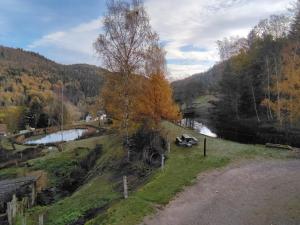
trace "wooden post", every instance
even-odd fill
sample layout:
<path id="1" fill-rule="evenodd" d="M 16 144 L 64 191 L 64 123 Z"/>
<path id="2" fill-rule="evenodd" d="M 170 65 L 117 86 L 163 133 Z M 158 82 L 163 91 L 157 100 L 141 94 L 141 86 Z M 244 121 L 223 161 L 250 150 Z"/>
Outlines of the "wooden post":
<path id="1" fill-rule="evenodd" d="M 44 214 L 40 214 L 39 217 L 39 225 L 44 225 Z"/>
<path id="2" fill-rule="evenodd" d="M 12 225 L 13 224 L 12 215 L 12 206 L 11 202 L 7 202 L 7 207 L 6 211 L 9 225 Z"/>
<path id="3" fill-rule="evenodd" d="M 123 180 L 124 194 L 124 198 L 127 199 L 128 197 L 128 191 L 127 180 L 127 176 L 123 176 Z"/>
<path id="4" fill-rule="evenodd" d="M 26 219 L 26 215 L 24 213 L 24 216 L 22 218 L 22 225 L 26 225 L 27 223 Z"/>
<path id="5" fill-rule="evenodd" d="M 34 181 L 31 186 L 32 190 L 31 197 L 31 207 L 35 205 L 36 199 L 36 182 Z"/>
<path id="6" fill-rule="evenodd" d="M 12 205 L 11 204 L 12 208 L 12 216 L 14 222 L 15 217 L 16 219 L 17 211 L 17 198 L 15 194 L 14 193 L 13 198 L 11 203 Z"/>
<path id="7" fill-rule="evenodd" d="M 7 202 L 7 207 L 6 211 L 9 225 L 13 225 L 15 223 L 15 219 L 17 214 L 17 199 L 15 194 L 14 194 L 12 199 L 11 202 Z"/>
<path id="8" fill-rule="evenodd" d="M 164 165 L 165 157 L 163 153 L 161 156 L 161 167 L 162 171 L 164 169 Z"/>
<path id="9" fill-rule="evenodd" d="M 204 157 L 206 157 L 206 138 L 204 138 L 204 150 L 203 148 Z"/>

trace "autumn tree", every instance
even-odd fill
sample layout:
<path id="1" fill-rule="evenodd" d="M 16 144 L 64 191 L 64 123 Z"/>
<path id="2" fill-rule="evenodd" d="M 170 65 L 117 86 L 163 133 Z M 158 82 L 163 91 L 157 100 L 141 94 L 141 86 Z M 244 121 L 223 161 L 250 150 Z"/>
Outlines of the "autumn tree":
<path id="1" fill-rule="evenodd" d="M 270 105 L 272 109 L 276 114 L 277 118 L 281 125 L 290 126 L 296 122 L 300 120 L 300 71 L 300 56 L 297 52 L 297 44 L 290 44 L 284 49 L 282 54 L 283 58 L 283 76 L 279 83 L 275 83 L 272 87 L 272 92 L 275 94 L 279 93 L 280 97 L 272 101 L 266 100 Z"/>
<path id="2" fill-rule="evenodd" d="M 172 96 L 172 89 L 166 77 L 166 73 L 165 54 L 164 50 L 157 45 L 155 45 L 148 51 L 147 55 L 146 68 L 147 76 L 143 83 L 143 88 L 142 93 L 139 97 L 137 108 L 138 113 L 139 117 L 149 119 L 154 129 L 158 128 L 161 121 L 163 119 L 171 121 L 176 121 L 180 119 L 180 114 L 178 106 L 174 102 Z"/>
<path id="3" fill-rule="evenodd" d="M 132 115 L 134 105 L 134 99 L 135 97 L 130 94 L 138 92 L 137 91 L 133 81 L 137 75 L 144 74 L 145 55 L 151 45 L 158 40 L 157 33 L 153 32 L 149 22 L 149 18 L 141 1 L 137 0 L 133 0 L 129 2 L 122 0 L 110 1 L 106 4 L 108 10 L 103 20 L 104 25 L 103 27 L 104 33 L 100 34 L 94 45 L 97 52 L 101 58 L 105 67 L 109 70 L 114 73 L 114 80 L 109 81 L 111 86 L 114 87 L 111 91 L 115 92 L 114 98 L 115 105 L 107 105 L 107 111 L 113 115 L 120 123 L 121 130 L 125 132 L 126 142 L 128 145 L 130 131 L 130 127 L 134 126 L 134 123 Z M 119 108 L 121 112 L 116 112 L 117 108 Z"/>
<path id="4" fill-rule="evenodd" d="M 123 82 L 123 77 L 119 72 L 107 77 L 105 84 L 102 89 L 100 97 L 105 110 L 108 114 L 109 117 L 113 119 L 113 127 L 123 132 L 125 127 L 126 128 L 126 135 L 128 135 L 132 134 L 138 126 L 137 121 L 137 112 L 136 114 L 137 99 L 141 92 L 142 85 L 141 84 L 143 78 L 137 75 L 131 77 L 127 82 Z M 124 115 L 128 121 L 127 128 L 124 124 Z M 126 88 L 127 96 L 124 96 L 124 91 Z M 127 99 L 124 97 L 128 97 L 128 102 L 123 102 Z M 126 109 L 126 115 L 124 110 Z"/>

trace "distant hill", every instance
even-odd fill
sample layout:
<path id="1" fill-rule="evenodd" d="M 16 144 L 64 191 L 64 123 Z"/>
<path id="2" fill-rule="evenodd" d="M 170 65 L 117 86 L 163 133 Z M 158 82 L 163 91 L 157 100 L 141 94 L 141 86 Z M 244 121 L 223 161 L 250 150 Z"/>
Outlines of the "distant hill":
<path id="1" fill-rule="evenodd" d="M 63 81 L 64 85 L 64 92 L 65 100 L 77 105 L 85 102 L 86 98 L 92 98 L 98 95 L 101 85 L 103 84 L 104 78 L 108 73 L 107 71 L 99 67 L 85 64 L 65 65 L 59 64 L 44 57 L 36 53 L 27 51 L 21 49 L 17 49 L 0 46 L 0 106 L 26 105 L 35 93 L 43 95 L 52 93 L 54 94 L 58 92 L 60 86 L 60 82 Z"/>
<path id="2" fill-rule="evenodd" d="M 184 79 L 172 82 L 172 86 L 174 91 L 174 97 L 177 102 L 181 104 L 190 104 L 197 98 L 201 95 L 204 95 L 216 92 L 218 89 L 218 85 L 220 80 L 221 80 L 224 68 L 224 63 L 219 63 L 214 66 L 206 72 L 195 74 L 191 76 Z"/>

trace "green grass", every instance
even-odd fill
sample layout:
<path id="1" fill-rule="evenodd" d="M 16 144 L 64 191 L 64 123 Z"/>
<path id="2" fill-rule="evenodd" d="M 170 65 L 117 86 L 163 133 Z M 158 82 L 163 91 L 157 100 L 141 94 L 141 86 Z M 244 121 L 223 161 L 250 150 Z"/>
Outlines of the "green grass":
<path id="1" fill-rule="evenodd" d="M 63 225 L 72 223 L 84 215 L 88 210 L 98 208 L 105 207 L 115 200 L 120 198 L 120 193 L 114 190 L 114 184 L 110 179 L 109 169 L 107 169 L 104 175 L 99 176 L 96 169 L 95 170 L 94 178 L 89 181 L 75 192 L 72 196 L 63 199 L 47 207 L 35 207 L 27 214 L 28 224 L 33 225 L 37 224 L 39 214 L 45 213 L 45 225 Z M 54 186 L 55 185 L 62 181 L 62 177 L 68 174 L 76 164 L 76 162 L 86 156 L 91 149 L 95 148 L 97 144 L 102 144 L 103 148 L 101 156 L 96 163 L 96 168 L 99 167 L 101 169 L 105 167 L 112 166 L 114 161 L 119 160 L 123 157 L 124 152 L 121 147 L 121 143 L 118 136 L 108 135 L 109 136 L 95 137 L 67 143 L 64 144 L 64 151 L 51 153 L 43 157 L 30 161 L 33 170 L 42 170 L 47 171 L 50 176 L 50 180 Z"/>
<path id="2" fill-rule="evenodd" d="M 31 169 L 34 170 L 43 170 L 47 172 L 49 176 L 49 184 L 55 186 L 64 181 L 61 179 L 64 177 L 68 177 L 68 175 L 81 159 L 83 159 L 90 151 L 90 149 L 84 148 L 76 148 L 71 150 L 60 152 L 54 152 L 40 158 L 28 161 L 28 163 L 32 165 Z"/>
<path id="3" fill-rule="evenodd" d="M 66 151 L 74 149 L 79 147 L 83 148 L 87 148 L 91 149 L 96 148 L 94 147 L 98 144 L 101 144 L 103 141 L 107 136 L 102 136 L 100 137 L 95 137 L 84 139 L 73 141 L 63 143 L 62 146 L 63 151 Z"/>
<path id="4" fill-rule="evenodd" d="M 85 212 L 91 209 L 105 207 L 109 203 L 119 198 L 120 194 L 114 191 L 112 186 L 108 180 L 104 177 L 97 177 L 90 182 L 85 185 L 76 192 L 71 196 L 64 199 L 48 207 L 36 207 L 29 211 L 27 218 L 29 218 L 28 225 L 33 225 L 38 224 L 38 215 L 44 212 L 45 218 L 45 225 L 62 225 L 69 224 L 75 221 L 85 214 Z"/>
<path id="5" fill-rule="evenodd" d="M 153 213 L 158 205 L 165 205 L 180 191 L 186 186 L 192 184 L 199 173 L 212 169 L 222 167 L 233 161 L 249 159 L 256 159 L 275 158 L 282 159 L 290 156 L 290 152 L 266 148 L 260 145 L 249 145 L 236 143 L 219 139 L 207 138 L 207 151 L 208 157 L 204 158 L 202 145 L 204 136 L 197 133 L 191 130 L 186 130 L 173 124 L 168 123 L 164 123 L 165 129 L 169 131 L 170 138 L 173 140 L 178 135 L 184 133 L 188 133 L 196 137 L 200 140 L 200 144 L 192 148 L 180 148 L 172 143 L 171 152 L 168 157 L 164 171 L 157 171 L 150 180 L 149 182 L 134 193 L 131 193 L 130 197 L 115 204 L 107 210 L 106 214 L 102 214 L 86 223 L 86 225 L 130 225 L 139 224 L 146 215 Z"/>
<path id="6" fill-rule="evenodd" d="M 33 170 L 42 170 L 47 171 L 53 184 L 60 182 L 61 177 L 56 175 L 61 173 L 64 174 L 71 170 L 76 162 L 86 156 L 90 150 L 94 148 L 98 144 L 102 144 L 103 148 L 101 156 L 97 161 L 95 167 L 91 172 L 93 179 L 84 185 L 72 195 L 61 200 L 47 207 L 35 207 L 27 214 L 28 218 L 28 225 L 33 225 L 37 224 L 38 214 L 45 213 L 46 225 L 66 225 L 71 223 L 84 216 L 87 211 L 96 208 L 109 207 L 86 223 L 86 225 L 130 225 L 139 224 L 145 216 L 155 212 L 157 206 L 162 206 L 166 204 L 179 192 L 186 186 L 193 184 L 199 173 L 213 169 L 225 166 L 234 161 L 261 159 L 284 159 L 291 156 L 290 151 L 285 151 L 266 148 L 261 145 L 254 145 L 240 144 L 220 139 L 216 139 L 207 137 L 207 151 L 208 157 L 203 158 L 203 142 L 204 136 L 197 133 L 192 130 L 182 128 L 176 125 L 164 121 L 163 126 L 169 136 L 170 140 L 174 140 L 176 136 L 187 133 L 198 138 L 201 144 L 192 148 L 182 148 L 172 144 L 171 151 L 168 155 L 165 167 L 163 171 L 159 169 L 149 178 L 147 183 L 134 192 L 129 194 L 129 198 L 125 200 L 120 200 L 121 193 L 114 191 L 114 183 L 111 178 L 111 172 L 115 169 L 119 161 L 123 158 L 125 153 L 122 148 L 120 136 L 111 135 L 96 137 L 64 143 L 62 152 L 52 152 L 43 157 L 29 161 Z M 3 171 L 3 174 L 14 174 L 19 172 L 13 169 L 11 171 Z"/>
<path id="7" fill-rule="evenodd" d="M 214 96 L 212 95 L 202 95 L 204 96 L 200 96 L 193 101 L 193 103 L 201 105 L 204 105 L 209 104 L 209 101 L 214 101 L 218 99 Z"/>
<path id="8" fill-rule="evenodd" d="M 13 167 L 9 168 L 5 168 L 0 170 L 0 180 L 8 179 L 12 179 L 17 177 L 24 176 L 26 174 L 27 170 L 26 168 L 22 167 Z"/>

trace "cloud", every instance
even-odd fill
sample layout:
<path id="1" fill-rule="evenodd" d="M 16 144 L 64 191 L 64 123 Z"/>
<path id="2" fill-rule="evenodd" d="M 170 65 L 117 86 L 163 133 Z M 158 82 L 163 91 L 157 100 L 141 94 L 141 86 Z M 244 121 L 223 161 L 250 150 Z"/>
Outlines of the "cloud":
<path id="1" fill-rule="evenodd" d="M 32 50 L 44 52 L 47 56 L 52 58 L 62 63 L 82 63 L 99 64 L 98 60 L 95 54 L 93 47 L 93 43 L 96 39 L 102 28 L 102 22 L 101 18 L 97 18 L 88 22 L 80 24 L 74 27 L 64 31 L 59 31 L 48 34 L 35 41 L 26 47 L 28 50 Z"/>
<path id="2" fill-rule="evenodd" d="M 165 47 L 167 51 L 167 59 L 172 60 L 176 59 L 185 62 L 189 60 L 198 61 L 200 65 L 191 65 L 185 64 L 169 65 L 169 70 L 173 79 L 181 78 L 207 70 L 211 65 L 211 63 L 203 63 L 203 61 L 210 61 L 217 62 L 219 58 L 217 50 L 216 41 L 225 37 L 232 36 L 246 36 L 252 27 L 258 23 L 260 19 L 267 18 L 269 15 L 283 13 L 289 5 L 290 0 L 200 0 L 163 0 L 147 0 L 145 4 L 151 19 L 151 23 L 154 29 L 159 33 L 162 40 L 166 43 Z M 189 45 L 188 52 L 184 47 Z"/>
<path id="3" fill-rule="evenodd" d="M 286 8 L 290 5 L 291 0 L 194 0 L 145 0 L 145 5 L 151 19 L 151 23 L 154 29 L 158 32 L 167 52 L 168 68 L 172 79 L 176 79 L 183 78 L 192 74 L 202 72 L 206 70 L 219 60 L 216 41 L 229 36 L 246 36 L 252 27 L 257 24 L 260 20 L 268 17 L 272 14 L 277 14 L 286 12 Z M 100 17 L 66 30 L 62 30 L 47 34 L 29 45 L 27 49 L 38 51 L 53 59 L 63 63 L 83 63 L 99 64 L 99 60 L 95 55 L 92 45 L 101 31 L 102 23 Z"/>

